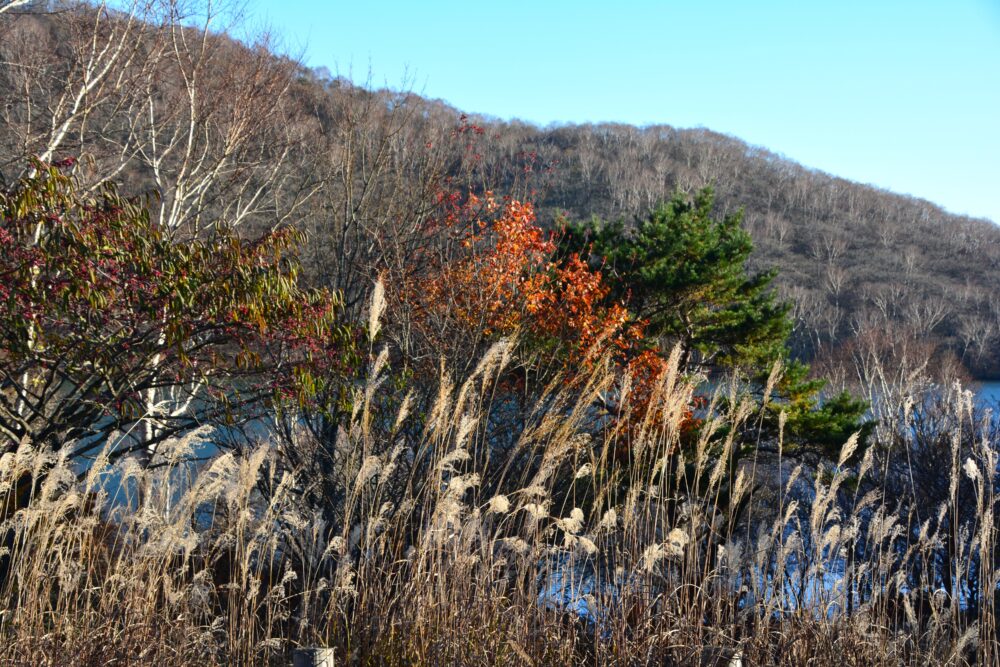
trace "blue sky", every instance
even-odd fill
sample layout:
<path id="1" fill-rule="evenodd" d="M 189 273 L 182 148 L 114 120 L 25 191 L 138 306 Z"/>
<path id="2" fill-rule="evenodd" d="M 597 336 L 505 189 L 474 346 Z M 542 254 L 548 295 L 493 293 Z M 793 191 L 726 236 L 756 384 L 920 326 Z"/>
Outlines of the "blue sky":
<path id="1" fill-rule="evenodd" d="M 408 86 L 429 97 L 443 99 L 462 110 L 537 123 L 611 121 L 709 128 L 773 150 L 809 167 L 933 201 L 952 211 L 1000 220 L 1000 0 L 741 1 L 519 1 L 467 2 L 334 0 L 249 0 L 248 10 L 255 20 L 276 30 L 287 52 L 361 83 L 370 76 L 375 85 Z"/>

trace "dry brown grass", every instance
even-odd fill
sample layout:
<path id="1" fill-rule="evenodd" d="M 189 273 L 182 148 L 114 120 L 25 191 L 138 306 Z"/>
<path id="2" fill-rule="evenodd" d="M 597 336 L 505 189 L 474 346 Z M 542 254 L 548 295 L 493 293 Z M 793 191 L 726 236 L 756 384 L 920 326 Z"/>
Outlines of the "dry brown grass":
<path id="1" fill-rule="evenodd" d="M 320 443 L 300 429 L 290 441 L 270 440 L 243 454 L 223 453 L 194 474 L 184 462 L 200 433 L 161 449 L 162 466 L 149 469 L 97 460 L 82 477 L 70 463 L 26 447 L 0 460 L 0 495 L 29 473 L 39 481 L 26 505 L 4 516 L 0 591 L 0 665 L 285 664 L 296 645 L 329 645 L 349 664 L 698 665 L 738 651 L 745 665 L 870 665 L 991 664 L 998 658 L 993 595 L 970 596 L 970 590 L 995 591 L 998 579 L 994 513 L 995 443 L 976 427 L 970 397 L 952 389 L 944 470 L 947 492 L 939 506 L 925 507 L 885 495 L 893 461 L 918 452 L 906 423 L 869 450 L 858 466 L 847 466 L 857 442 L 845 443 L 838 467 L 750 457 L 736 471 L 719 464 L 753 427 L 751 412 L 741 400 L 714 401 L 714 420 L 688 448 L 680 448 L 682 414 L 694 384 L 671 372 L 655 401 L 664 419 L 648 422 L 632 443 L 633 463 L 625 466 L 609 455 L 620 433 L 594 427 L 595 407 L 611 385 L 610 373 L 598 370 L 581 388 L 555 383 L 539 397 L 510 445 L 496 446 L 497 382 L 510 362 L 511 346 L 499 343 L 459 386 L 442 376 L 432 402 L 394 400 L 378 360 L 367 386 L 359 389 L 356 410 L 332 443 Z M 328 507 L 315 502 L 316 469 L 286 467 L 281 449 L 293 445 L 307 455 L 310 447 L 334 447 L 339 466 L 324 479 Z M 687 497 L 670 496 L 685 476 L 705 482 Z M 727 510 L 745 495 L 748 511 L 736 518 Z"/>

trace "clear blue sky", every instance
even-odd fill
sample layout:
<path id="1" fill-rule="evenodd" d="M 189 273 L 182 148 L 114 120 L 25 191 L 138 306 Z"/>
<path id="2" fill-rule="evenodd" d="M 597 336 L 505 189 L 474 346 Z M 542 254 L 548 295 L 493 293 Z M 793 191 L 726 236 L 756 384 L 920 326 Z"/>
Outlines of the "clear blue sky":
<path id="1" fill-rule="evenodd" d="M 491 1 L 249 0 L 248 13 L 277 32 L 287 52 L 304 55 L 305 62 L 363 82 L 371 74 L 374 85 L 409 86 L 426 96 L 443 99 L 462 110 L 537 123 L 618 121 L 635 124 L 665 123 L 678 127 L 707 127 L 773 150 L 809 167 L 933 201 L 952 211 L 1000 220 L 1000 0 L 730 1 L 689 0 L 684 2 L 500 0 Z"/>

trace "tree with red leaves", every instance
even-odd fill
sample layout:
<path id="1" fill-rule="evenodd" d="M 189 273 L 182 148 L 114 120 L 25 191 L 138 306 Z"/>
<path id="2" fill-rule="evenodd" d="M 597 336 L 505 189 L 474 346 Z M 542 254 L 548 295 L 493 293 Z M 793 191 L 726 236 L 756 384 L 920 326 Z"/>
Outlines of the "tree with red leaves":
<path id="1" fill-rule="evenodd" d="M 207 238 L 174 242 L 152 220 L 143 201 L 124 198 L 108 183 L 91 198 L 81 195 L 61 168 L 37 162 L 29 175 L 0 192 L 0 454 L 26 444 L 79 457 L 106 447 L 113 456 L 139 451 L 148 459 L 161 441 L 205 424 L 234 424 L 259 416 L 284 401 L 307 402 L 354 365 L 354 332 L 338 323 L 339 299 L 332 293 L 299 287 L 295 248 L 300 235 L 285 227 L 253 241 L 242 240 L 219 224 Z"/>

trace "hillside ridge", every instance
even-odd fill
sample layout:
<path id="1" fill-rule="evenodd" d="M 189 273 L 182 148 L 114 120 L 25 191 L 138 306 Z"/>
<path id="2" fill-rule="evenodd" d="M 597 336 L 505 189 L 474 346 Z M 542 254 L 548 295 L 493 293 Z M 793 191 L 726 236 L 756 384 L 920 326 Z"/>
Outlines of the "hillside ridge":
<path id="1" fill-rule="evenodd" d="M 465 114 L 444 102 L 401 90 L 373 89 L 278 56 L 267 39 L 245 45 L 218 31 L 185 54 L 163 26 L 142 17 L 111 17 L 98 23 L 106 38 L 124 48 L 94 55 L 86 47 L 94 10 L 0 14 L 0 92 L 9 102 L 0 120 L 0 172 L 9 180 L 25 169 L 29 156 L 86 158 L 79 177 L 95 182 L 113 177 L 135 193 L 155 191 L 164 197 L 160 223 L 175 229 L 197 229 L 212 216 L 253 231 L 293 222 L 310 233 L 305 262 L 313 282 L 344 291 L 349 308 L 360 307 L 376 260 L 363 249 L 427 216 L 429 201 L 450 183 L 533 201 L 543 223 L 556 228 L 561 218 L 637 219 L 676 192 L 692 193 L 713 186 L 720 215 L 744 209 L 743 224 L 756 243 L 751 265 L 758 270 L 777 267 L 780 296 L 794 303 L 796 355 L 816 361 L 851 354 L 851 340 L 904 337 L 929 343 L 928 356 L 953 355 L 979 378 L 1000 377 L 1000 227 L 986 220 L 951 214 L 929 201 L 854 182 L 797 163 L 767 149 L 712 130 L 612 123 L 546 126 Z M 87 70 L 105 77 L 89 87 L 78 105 L 71 103 Z M 457 134 L 462 126 L 477 128 L 473 135 Z M 196 69 L 211 76 L 188 77 Z M 200 159 L 197 176 L 189 167 Z"/>

